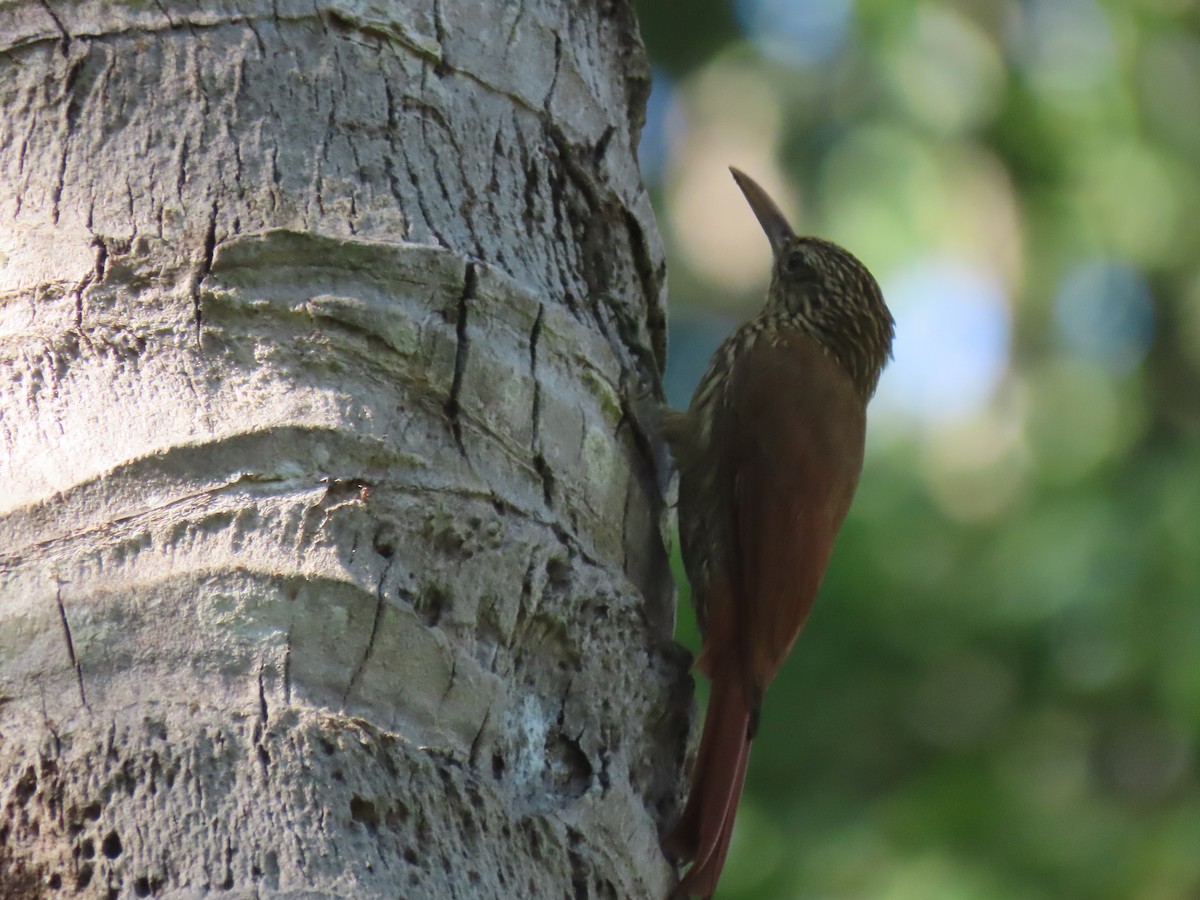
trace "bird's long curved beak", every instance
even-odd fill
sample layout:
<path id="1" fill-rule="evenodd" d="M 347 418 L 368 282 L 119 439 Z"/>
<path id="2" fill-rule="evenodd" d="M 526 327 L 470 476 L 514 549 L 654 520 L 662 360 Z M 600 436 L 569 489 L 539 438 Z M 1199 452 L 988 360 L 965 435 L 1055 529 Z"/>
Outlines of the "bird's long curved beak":
<path id="1" fill-rule="evenodd" d="M 782 212 L 762 187 L 740 170 L 731 166 L 730 171 L 763 229 L 771 245 L 773 253 L 777 256 L 795 235 Z"/>

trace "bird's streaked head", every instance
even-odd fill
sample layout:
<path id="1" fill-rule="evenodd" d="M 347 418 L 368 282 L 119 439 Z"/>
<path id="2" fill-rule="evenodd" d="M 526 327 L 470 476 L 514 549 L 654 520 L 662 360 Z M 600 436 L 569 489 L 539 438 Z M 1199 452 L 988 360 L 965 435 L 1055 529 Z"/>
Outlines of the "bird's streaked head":
<path id="1" fill-rule="evenodd" d="M 774 259 L 766 312 L 778 315 L 808 332 L 842 363 L 867 397 L 873 393 L 883 367 L 890 357 L 894 323 L 875 278 L 858 259 L 839 245 L 816 237 L 796 235 L 780 209 L 763 188 L 737 168 L 730 169 L 770 242 Z"/>

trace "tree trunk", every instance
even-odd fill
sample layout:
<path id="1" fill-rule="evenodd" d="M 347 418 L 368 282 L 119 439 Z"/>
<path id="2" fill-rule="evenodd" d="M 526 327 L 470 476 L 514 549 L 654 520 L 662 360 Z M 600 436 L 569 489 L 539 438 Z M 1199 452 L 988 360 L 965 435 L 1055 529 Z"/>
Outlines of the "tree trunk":
<path id="1" fill-rule="evenodd" d="M 674 807 L 686 722 L 664 545 L 659 450 L 638 412 L 652 405 L 663 357 L 663 256 L 634 155 L 649 74 L 626 2 L 440 0 L 111 4 L 97 0 L 12 0 L 0 5 L 0 851 L 0 896 L 189 896 L 225 888 L 240 896 L 658 898 L 671 880 L 657 834 Z"/>

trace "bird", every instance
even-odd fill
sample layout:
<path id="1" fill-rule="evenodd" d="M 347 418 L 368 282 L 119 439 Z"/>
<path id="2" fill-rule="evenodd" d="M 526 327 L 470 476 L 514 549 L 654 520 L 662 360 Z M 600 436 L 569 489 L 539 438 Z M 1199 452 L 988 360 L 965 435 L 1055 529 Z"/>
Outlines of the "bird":
<path id="1" fill-rule="evenodd" d="M 730 171 L 771 244 L 773 260 L 770 284 L 762 311 L 736 329 L 717 349 L 685 412 L 666 410 L 662 430 L 679 475 L 677 511 L 680 548 L 703 643 L 694 667 L 711 681 L 711 691 L 687 803 L 662 847 L 677 865 L 691 865 L 668 897 L 713 896 L 726 857 L 764 696 L 807 620 L 859 480 L 863 462 L 867 407 L 891 354 L 895 324 L 876 279 L 853 254 L 826 239 L 797 235 L 768 193 L 740 169 Z"/>

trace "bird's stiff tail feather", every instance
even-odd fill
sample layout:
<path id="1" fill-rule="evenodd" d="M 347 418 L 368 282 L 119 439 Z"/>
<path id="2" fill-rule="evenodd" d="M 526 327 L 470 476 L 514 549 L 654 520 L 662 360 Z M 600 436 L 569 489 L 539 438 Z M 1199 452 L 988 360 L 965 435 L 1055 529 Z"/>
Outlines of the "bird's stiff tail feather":
<path id="1" fill-rule="evenodd" d="M 671 894 L 671 899 L 695 896 L 709 897 L 714 891 L 726 857 L 749 758 L 751 716 L 741 678 L 730 672 L 714 671 L 712 681 L 712 689 L 688 801 L 678 823 L 664 842 L 664 850 L 678 862 L 691 862 L 692 866 Z"/>

